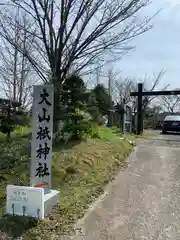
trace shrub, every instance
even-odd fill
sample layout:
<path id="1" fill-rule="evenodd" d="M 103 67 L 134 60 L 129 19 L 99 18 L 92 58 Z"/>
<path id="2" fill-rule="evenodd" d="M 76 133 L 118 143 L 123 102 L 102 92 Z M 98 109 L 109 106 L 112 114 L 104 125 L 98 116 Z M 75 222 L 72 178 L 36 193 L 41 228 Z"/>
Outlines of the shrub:
<path id="1" fill-rule="evenodd" d="M 20 137 L 29 136 L 27 135 L 31 134 L 31 128 L 27 126 L 17 126 L 14 130 L 14 132 L 13 132 L 16 136 Z"/>
<path id="2" fill-rule="evenodd" d="M 17 111 L 14 115 L 13 117 L 16 124 L 17 125 L 21 126 L 25 126 L 29 125 L 31 120 L 27 113 L 22 111 Z"/>
<path id="3" fill-rule="evenodd" d="M 94 123 L 91 123 L 91 133 L 88 135 L 92 138 L 94 138 L 101 139 L 100 130 L 98 124 Z"/>
<path id="4" fill-rule="evenodd" d="M 67 132 L 71 134 L 71 135 L 70 139 L 73 140 L 82 140 L 86 138 L 87 138 L 87 136 L 91 135 L 92 130 L 91 129 L 91 123 L 88 121 L 83 120 L 79 121 L 74 124 L 73 122 L 65 123 L 64 127 L 63 128 L 63 132 Z"/>
<path id="5" fill-rule="evenodd" d="M 30 121 L 29 120 L 27 113 L 26 113 L 22 111 L 15 111 L 7 110 L 11 112 L 8 113 L 8 112 L 2 116 L 1 117 L 0 131 L 5 134 L 6 134 L 9 139 L 11 134 L 14 130 L 15 130 L 16 126 L 23 126 L 28 125 Z"/>
<path id="6" fill-rule="evenodd" d="M 99 125 L 98 123 L 94 123 L 91 119 L 90 121 L 89 118 L 84 117 L 84 113 L 81 111 L 76 111 L 76 114 L 75 114 L 72 119 L 75 121 L 66 121 L 63 127 L 62 132 L 66 132 L 70 134 L 71 134 L 70 140 L 81 140 L 85 139 L 89 137 L 92 138 L 96 138 L 100 139 L 101 138 L 100 134 Z M 85 116 L 87 116 L 86 113 Z"/>
<path id="7" fill-rule="evenodd" d="M 14 118 L 11 118 L 3 117 L 1 121 L 1 127 L 0 129 L 2 133 L 6 134 L 8 138 L 10 137 L 11 133 L 15 128 L 15 123 L 13 119 Z"/>
<path id="8" fill-rule="evenodd" d="M 29 157 L 28 154 L 24 155 L 22 151 L 25 146 L 21 145 L 23 144 L 17 143 L 14 141 L 10 142 L 12 143 L 7 144 L 6 142 L 0 143 L 0 160 L 1 158 L 0 165 L 0 172 L 4 172 L 2 173 L 8 172 L 15 167 L 23 164 L 27 164 L 28 162 Z M 26 148 L 28 144 L 26 142 Z M 25 149 L 24 150 L 25 152 Z"/>

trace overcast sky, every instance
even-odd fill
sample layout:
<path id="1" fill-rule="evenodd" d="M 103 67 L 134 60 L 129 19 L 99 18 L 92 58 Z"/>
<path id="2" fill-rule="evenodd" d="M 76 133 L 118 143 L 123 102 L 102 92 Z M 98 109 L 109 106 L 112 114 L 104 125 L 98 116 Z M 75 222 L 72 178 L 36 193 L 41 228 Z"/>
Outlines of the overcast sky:
<path id="1" fill-rule="evenodd" d="M 158 73 L 161 69 L 165 69 L 166 72 L 161 81 L 159 88 L 167 84 L 171 84 L 172 89 L 176 88 L 180 88 L 180 0 L 152 0 L 152 3 L 143 10 L 138 13 L 140 15 L 144 14 L 147 16 L 153 16 L 159 9 L 163 10 L 158 14 L 153 21 L 153 28 L 149 31 L 133 40 L 132 44 L 136 46 L 135 50 L 124 56 L 122 60 L 113 65 L 115 71 L 119 73 L 123 77 L 143 78 L 146 74 L 151 80 L 153 75 Z M 102 79 L 103 82 L 107 84 L 107 79 Z"/>
<path id="2" fill-rule="evenodd" d="M 180 88 L 180 0 L 152 0 L 152 4 L 145 9 L 146 15 L 152 16 L 158 9 L 163 8 L 159 15 L 154 19 L 153 24 L 153 29 L 138 37 L 133 42 L 136 46 L 135 50 L 127 55 L 120 61 L 116 63 L 116 69 L 121 70 L 120 76 L 130 76 L 138 78 L 141 78 L 147 74 L 150 78 L 152 75 L 157 73 L 163 68 L 167 71 L 161 82 L 161 86 L 170 83 L 172 88 Z"/>

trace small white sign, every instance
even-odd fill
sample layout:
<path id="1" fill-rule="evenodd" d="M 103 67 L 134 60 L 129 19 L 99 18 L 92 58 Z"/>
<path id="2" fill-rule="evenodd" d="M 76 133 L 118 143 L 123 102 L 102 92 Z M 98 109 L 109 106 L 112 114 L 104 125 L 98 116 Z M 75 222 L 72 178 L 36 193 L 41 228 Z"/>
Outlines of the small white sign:
<path id="1" fill-rule="evenodd" d="M 53 106 L 54 90 L 53 85 L 35 85 L 33 95 L 33 125 L 32 132 L 31 155 L 31 177 L 30 182 L 32 187 L 40 187 L 44 188 L 45 193 L 49 192 L 51 188 L 51 178 L 52 156 L 52 149 L 53 127 Z"/>
<path id="2" fill-rule="evenodd" d="M 9 185 L 7 187 L 6 213 L 12 215 L 27 216 L 39 219 L 43 219 L 44 217 L 44 189 L 42 188 L 37 188 L 21 186 Z"/>

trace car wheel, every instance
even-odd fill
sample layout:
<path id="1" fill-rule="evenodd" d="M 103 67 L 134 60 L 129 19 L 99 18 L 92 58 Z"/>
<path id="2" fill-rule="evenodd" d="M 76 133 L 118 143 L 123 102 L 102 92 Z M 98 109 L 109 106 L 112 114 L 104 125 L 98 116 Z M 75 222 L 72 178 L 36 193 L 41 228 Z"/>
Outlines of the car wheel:
<path id="1" fill-rule="evenodd" d="M 167 132 L 164 130 L 162 130 L 162 134 L 166 134 Z"/>

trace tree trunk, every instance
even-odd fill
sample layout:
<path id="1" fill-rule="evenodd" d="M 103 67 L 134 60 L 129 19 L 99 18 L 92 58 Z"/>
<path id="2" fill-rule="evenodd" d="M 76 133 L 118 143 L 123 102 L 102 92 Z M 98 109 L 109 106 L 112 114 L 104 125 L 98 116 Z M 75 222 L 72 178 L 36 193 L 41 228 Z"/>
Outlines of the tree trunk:
<path id="1" fill-rule="evenodd" d="M 54 85 L 54 106 L 53 113 L 54 111 L 53 116 L 53 133 L 56 139 L 57 134 L 58 136 L 59 130 L 59 122 L 60 106 L 60 93 L 61 95 L 60 86 L 60 81 L 61 83 L 60 79 L 55 76 L 52 78 L 52 82 Z"/>
<path id="2" fill-rule="evenodd" d="M 7 140 L 9 141 L 11 136 L 11 132 L 12 131 L 8 130 L 7 135 Z"/>
<path id="3" fill-rule="evenodd" d="M 58 90 L 56 88 L 54 91 L 54 109 L 53 124 L 53 132 L 54 134 L 58 134 L 59 129 L 58 128 L 58 122 L 59 122 L 58 120 L 59 110 L 60 94 Z"/>

